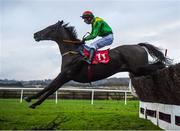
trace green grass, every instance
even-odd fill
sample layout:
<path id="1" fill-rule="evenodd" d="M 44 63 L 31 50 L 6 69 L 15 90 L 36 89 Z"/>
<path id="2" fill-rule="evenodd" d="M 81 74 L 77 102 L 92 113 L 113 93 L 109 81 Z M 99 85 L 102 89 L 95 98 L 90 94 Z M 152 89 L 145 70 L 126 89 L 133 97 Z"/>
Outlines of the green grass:
<path id="1" fill-rule="evenodd" d="M 59 100 L 57 105 L 53 100 L 47 100 L 40 106 L 34 110 L 28 108 L 28 104 L 24 102 L 20 104 L 18 99 L 0 99 L 0 130 L 6 130 L 4 129 L 13 130 L 29 130 L 33 129 L 42 130 L 47 129 L 51 130 L 55 129 L 64 130 L 62 129 L 75 130 L 133 130 L 158 130 L 161 129 L 151 123 L 150 121 L 139 118 L 138 113 L 139 101 L 128 101 L 127 105 L 124 105 L 124 101 L 104 100 L 95 100 L 93 105 L 90 104 L 90 100 Z"/>

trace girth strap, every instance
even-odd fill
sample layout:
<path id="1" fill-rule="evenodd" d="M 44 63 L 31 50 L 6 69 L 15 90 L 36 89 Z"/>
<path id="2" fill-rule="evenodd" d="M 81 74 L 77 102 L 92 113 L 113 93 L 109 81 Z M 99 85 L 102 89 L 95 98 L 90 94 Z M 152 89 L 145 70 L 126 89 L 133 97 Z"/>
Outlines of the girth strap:
<path id="1" fill-rule="evenodd" d="M 92 69 L 91 65 L 88 65 L 88 79 L 90 84 L 91 84 L 92 78 L 93 76 Z"/>

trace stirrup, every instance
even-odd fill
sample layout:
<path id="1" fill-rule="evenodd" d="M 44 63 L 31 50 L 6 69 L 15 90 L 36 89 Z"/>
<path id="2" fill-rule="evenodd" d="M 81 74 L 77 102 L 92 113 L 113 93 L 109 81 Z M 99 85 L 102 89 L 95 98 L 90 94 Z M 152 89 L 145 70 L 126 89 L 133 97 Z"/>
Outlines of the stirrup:
<path id="1" fill-rule="evenodd" d="M 83 60 L 89 64 L 92 64 L 92 62 L 86 57 L 85 56 Z"/>

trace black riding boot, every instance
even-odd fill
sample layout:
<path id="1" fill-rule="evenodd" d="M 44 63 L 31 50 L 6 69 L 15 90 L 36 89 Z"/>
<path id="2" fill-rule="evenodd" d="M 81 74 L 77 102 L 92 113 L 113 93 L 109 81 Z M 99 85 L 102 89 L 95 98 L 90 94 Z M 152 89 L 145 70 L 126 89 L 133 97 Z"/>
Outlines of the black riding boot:
<path id="1" fill-rule="evenodd" d="M 88 59 L 85 61 L 89 64 L 92 64 L 92 61 L 94 57 L 95 51 L 95 49 L 94 48 L 90 48 L 89 55 L 89 59 Z"/>

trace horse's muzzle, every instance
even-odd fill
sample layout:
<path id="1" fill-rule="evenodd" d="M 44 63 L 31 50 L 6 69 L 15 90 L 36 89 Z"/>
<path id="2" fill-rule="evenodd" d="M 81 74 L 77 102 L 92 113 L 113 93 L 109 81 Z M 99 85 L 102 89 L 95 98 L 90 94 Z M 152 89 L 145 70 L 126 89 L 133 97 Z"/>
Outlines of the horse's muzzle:
<path id="1" fill-rule="evenodd" d="M 34 36 L 35 41 L 39 42 L 41 39 L 37 33 L 35 33 Z"/>

